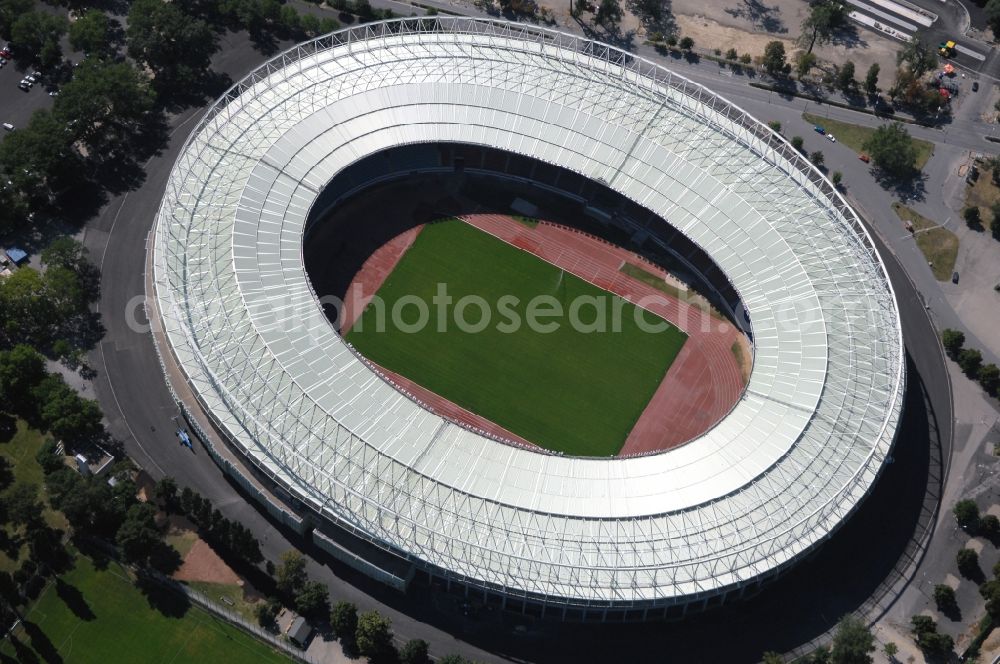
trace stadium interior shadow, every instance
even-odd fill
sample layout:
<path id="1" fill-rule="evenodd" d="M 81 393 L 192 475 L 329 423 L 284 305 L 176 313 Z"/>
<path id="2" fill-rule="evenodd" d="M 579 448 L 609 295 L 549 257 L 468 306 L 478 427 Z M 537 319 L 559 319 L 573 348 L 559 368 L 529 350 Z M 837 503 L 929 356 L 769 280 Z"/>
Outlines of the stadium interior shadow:
<path id="1" fill-rule="evenodd" d="M 303 249 L 306 270 L 317 296 L 322 299 L 331 296 L 343 301 L 353 280 L 368 258 L 389 241 L 415 226 L 445 218 L 476 213 L 511 214 L 510 204 L 515 197 L 524 196 L 539 207 L 539 217 L 592 235 L 641 255 L 689 284 L 692 289 L 728 316 L 728 306 L 722 303 L 722 297 L 705 283 L 706 278 L 650 243 L 638 247 L 628 232 L 611 224 L 603 224 L 586 215 L 582 203 L 550 190 L 481 173 L 437 173 L 403 176 L 399 179 L 377 183 L 350 197 L 327 213 L 320 212 L 317 219 L 310 220 L 308 233 Z M 697 254 L 693 262 L 718 274 L 722 273 L 706 254 L 687 241 L 685 251 Z M 328 306 L 324 310 L 337 329 L 337 310 Z M 605 199 L 610 206 L 618 195 Z"/>

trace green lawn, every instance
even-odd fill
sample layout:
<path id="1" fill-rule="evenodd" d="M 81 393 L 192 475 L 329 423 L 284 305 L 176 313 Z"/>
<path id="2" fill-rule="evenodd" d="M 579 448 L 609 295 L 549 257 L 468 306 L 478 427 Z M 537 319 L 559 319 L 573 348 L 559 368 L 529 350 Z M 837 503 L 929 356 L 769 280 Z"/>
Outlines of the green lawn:
<path id="1" fill-rule="evenodd" d="M 16 643 L 6 640 L 0 647 L 0 653 L 19 661 L 61 661 L 79 663 L 112 664 L 134 662 L 190 662 L 263 663 L 291 661 L 261 642 L 172 595 L 158 589 L 148 600 L 129 580 L 122 568 L 113 562 L 106 570 L 96 569 L 89 558 L 78 554 L 75 568 L 61 577 L 62 584 L 50 584 L 26 616 L 29 625 L 15 630 Z"/>
<path id="2" fill-rule="evenodd" d="M 644 331 L 637 321 L 635 306 L 460 221 L 448 220 L 426 226 L 378 292 L 386 307 L 369 306 L 347 335 L 347 340 L 371 360 L 545 448 L 575 455 L 606 456 L 617 453 L 687 337 L 673 325 L 656 332 Z M 436 306 L 429 307 L 430 323 L 417 331 L 403 331 L 417 319 L 416 306 L 404 307 L 401 325 L 388 314 L 405 295 L 430 304 L 441 282 L 457 304 L 464 296 L 481 296 L 489 306 L 492 319 L 482 332 L 464 332 L 456 329 L 453 304 L 448 310 L 446 330 L 438 331 Z M 601 333 L 576 331 L 567 317 L 538 319 L 541 323 L 558 323 L 556 331 L 532 330 L 526 323 L 530 300 L 536 296 L 550 296 L 568 312 L 575 298 L 587 298 L 595 305 L 580 307 L 578 319 L 587 324 L 596 322 L 595 306 L 608 312 L 607 320 L 621 319 L 620 329 Z M 480 320 L 480 309 L 473 306 L 466 308 L 465 319 L 473 324 Z M 639 312 L 648 323 L 666 324 L 651 314 Z M 515 317 L 524 323 L 514 331 L 505 326 Z M 383 332 L 377 329 L 380 317 L 386 322 Z"/>
<path id="3" fill-rule="evenodd" d="M 838 141 L 860 153 L 864 151 L 863 144 L 873 133 L 876 129 L 830 119 L 808 113 L 804 113 L 802 117 L 807 122 L 813 125 L 819 125 L 825 128 L 827 132 L 833 134 Z M 913 165 L 918 171 L 922 170 L 933 153 L 934 149 L 933 143 L 919 139 L 912 139 L 917 151 L 917 156 Z"/>
<path id="4" fill-rule="evenodd" d="M 915 241 L 927 260 L 936 279 L 940 281 L 950 280 L 956 260 L 959 246 L 959 241 L 956 235 L 948 229 L 942 227 L 911 209 L 895 201 L 892 206 L 897 215 L 904 221 L 909 221 L 913 224 Z"/>
<path id="5" fill-rule="evenodd" d="M 45 497 L 44 476 L 41 467 L 36 460 L 36 456 L 46 438 L 44 434 L 28 426 L 25 421 L 17 419 L 14 435 L 8 441 L 0 441 L 0 455 L 7 459 L 12 469 L 14 481 L 36 485 L 45 505 L 43 516 L 47 524 L 53 527 L 66 530 L 68 524 L 62 513 L 51 509 Z M 0 571 L 12 572 L 18 567 L 19 561 L 27 555 L 27 545 L 23 545 L 15 559 L 0 550 Z M 8 525 L 8 532 L 12 534 Z"/>

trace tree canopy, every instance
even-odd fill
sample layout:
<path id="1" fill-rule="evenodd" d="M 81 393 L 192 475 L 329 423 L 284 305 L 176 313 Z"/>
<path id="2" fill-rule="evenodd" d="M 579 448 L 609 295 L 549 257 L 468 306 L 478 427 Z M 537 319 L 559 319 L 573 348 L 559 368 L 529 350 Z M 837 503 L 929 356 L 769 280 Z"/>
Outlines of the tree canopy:
<path id="1" fill-rule="evenodd" d="M 786 73 L 787 63 L 786 54 L 784 44 L 780 41 L 772 41 L 766 45 L 762 61 L 762 65 L 767 72 L 773 76 L 778 76 Z"/>
<path id="2" fill-rule="evenodd" d="M 136 60 L 146 63 L 154 73 L 158 88 L 173 88 L 193 85 L 200 81 L 209 64 L 210 57 L 217 49 L 216 35 L 205 21 L 186 14 L 177 4 L 164 2 L 160 0 L 134 0 L 128 15 L 127 40 L 129 54 Z"/>
<path id="3" fill-rule="evenodd" d="M 104 56 L 114 51 L 115 41 L 114 34 L 118 28 L 118 24 L 107 16 L 104 12 L 97 9 L 89 9 L 69 26 L 69 41 L 73 49 L 80 51 L 92 56 Z"/>
<path id="4" fill-rule="evenodd" d="M 849 10 L 843 0 L 812 0 L 808 13 L 802 24 L 802 36 L 803 42 L 808 44 L 806 52 L 811 53 L 816 43 L 822 44 L 828 42 L 836 32 L 847 24 Z"/>
<path id="5" fill-rule="evenodd" d="M 68 22 L 65 17 L 42 11 L 26 11 L 17 17 L 11 29 L 11 38 L 17 46 L 17 55 L 18 59 L 34 61 L 47 69 L 56 66 L 62 58 L 60 39 L 67 32 Z"/>
<path id="6" fill-rule="evenodd" d="M 880 126 L 875 131 L 863 144 L 863 149 L 870 155 L 872 160 L 877 167 L 887 174 L 894 177 L 904 177 L 910 175 L 914 172 L 914 165 L 917 155 L 917 150 L 906 128 L 901 123 L 895 122 Z"/>
<path id="7" fill-rule="evenodd" d="M 873 660 L 871 655 L 875 650 L 874 638 L 867 626 L 861 619 L 854 615 L 846 615 L 839 622 L 833 640 L 831 652 L 831 664 L 870 664 Z"/>
<path id="8" fill-rule="evenodd" d="M 919 38 L 914 35 L 897 54 L 897 64 L 906 66 L 912 72 L 914 76 L 919 77 L 937 66 L 938 61 L 936 53 L 928 46 L 921 42 Z"/>

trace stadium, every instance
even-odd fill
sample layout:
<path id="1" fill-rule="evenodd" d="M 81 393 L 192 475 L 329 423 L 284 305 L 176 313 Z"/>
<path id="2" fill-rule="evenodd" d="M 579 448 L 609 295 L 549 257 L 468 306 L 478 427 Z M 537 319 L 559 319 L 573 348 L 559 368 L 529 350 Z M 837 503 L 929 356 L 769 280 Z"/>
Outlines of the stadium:
<path id="1" fill-rule="evenodd" d="M 677 74 L 610 46 L 543 28 L 471 18 L 438 17 L 363 24 L 294 47 L 254 71 L 213 105 L 189 137 L 171 173 L 150 242 L 152 314 L 164 332 L 156 343 L 174 388 L 188 390 L 229 448 L 327 532 L 361 540 L 377 551 L 498 608 L 569 620 L 634 621 L 678 616 L 751 593 L 828 540 L 868 495 L 892 449 L 901 414 L 905 379 L 902 331 L 893 288 L 867 230 L 836 189 L 786 141 L 737 107 Z M 530 255 L 489 243 L 455 205 L 471 181 L 482 197 L 506 191 L 507 217 L 565 208 L 641 255 L 663 256 L 705 295 L 722 319 L 705 317 L 744 339 L 750 354 L 745 382 L 699 427 L 634 455 L 565 443 L 579 429 L 566 413 L 524 438 L 552 441 L 536 447 L 442 412 L 387 373 L 353 328 L 341 335 L 306 263 L 337 264 L 338 213 L 378 239 L 382 216 L 345 214 L 359 204 L 403 207 L 407 183 L 437 201 L 411 218 L 426 224 L 378 293 L 402 270 L 421 273 L 409 254 L 441 257 L 443 247 L 483 246 L 483 258 L 507 251 L 521 275 L 551 275 Z M 646 397 L 694 341 L 676 336 L 647 381 Z M 624 366 L 607 402 L 645 365 L 638 360 Z M 614 435 L 625 435 L 637 416 L 633 409 L 614 422 Z M 546 221 L 521 224 L 535 233 L 564 227 Z M 616 292 L 610 285 L 582 280 L 572 287 Z"/>

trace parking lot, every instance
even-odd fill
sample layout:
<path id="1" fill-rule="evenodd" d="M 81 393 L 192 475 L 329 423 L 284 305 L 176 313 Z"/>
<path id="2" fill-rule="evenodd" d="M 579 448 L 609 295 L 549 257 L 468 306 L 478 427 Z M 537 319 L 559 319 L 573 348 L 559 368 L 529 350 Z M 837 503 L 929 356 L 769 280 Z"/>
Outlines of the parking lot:
<path id="1" fill-rule="evenodd" d="M 18 64 L 10 59 L 0 70 L 0 123 L 10 123 L 15 129 L 25 127 L 28 123 L 33 112 L 39 109 L 51 109 L 54 99 L 45 91 L 46 83 L 44 78 L 26 92 L 18 88 L 18 83 L 32 70 L 26 69 L 20 69 Z"/>

